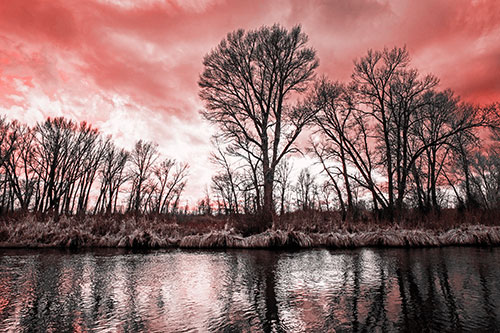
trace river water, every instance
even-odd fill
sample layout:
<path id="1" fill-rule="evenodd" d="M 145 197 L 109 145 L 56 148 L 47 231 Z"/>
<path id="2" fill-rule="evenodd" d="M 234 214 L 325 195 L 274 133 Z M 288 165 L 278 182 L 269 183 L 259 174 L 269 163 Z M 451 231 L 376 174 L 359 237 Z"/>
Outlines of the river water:
<path id="1" fill-rule="evenodd" d="M 375 249 L 333 250 L 319 249 L 290 252 L 259 250 L 198 251 L 166 250 L 136 253 L 119 250 L 94 250 L 73 253 L 55 250 L 0 250 L 0 331 L 54 331 L 167 332 L 314 331 L 498 331 L 500 327 L 500 248 L 449 247 L 426 249 Z"/>

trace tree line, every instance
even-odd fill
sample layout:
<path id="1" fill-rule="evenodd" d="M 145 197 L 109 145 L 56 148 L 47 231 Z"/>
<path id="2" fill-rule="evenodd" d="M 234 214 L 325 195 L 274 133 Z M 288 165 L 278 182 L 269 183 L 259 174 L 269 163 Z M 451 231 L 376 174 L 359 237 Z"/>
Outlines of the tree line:
<path id="1" fill-rule="evenodd" d="M 199 80 L 200 95 L 207 109 L 201 114 L 220 129 L 214 139 L 216 150 L 212 158 L 220 171 L 212 178 L 212 188 L 219 210 L 228 214 L 251 213 L 260 215 L 262 224 L 270 225 L 276 212 L 283 213 L 290 209 L 314 209 L 340 210 L 344 219 L 353 215 L 361 205 L 392 220 L 408 208 L 417 208 L 423 212 L 438 210 L 454 197 L 456 207 L 497 207 L 500 200 L 500 164 L 498 144 L 499 104 L 480 106 L 463 101 L 452 90 L 439 90 L 439 79 L 432 74 L 424 75 L 411 66 L 411 58 L 405 46 L 372 50 L 355 60 L 351 78 L 347 83 L 314 76 L 319 63 L 314 50 L 307 46 L 308 39 L 299 25 L 289 30 L 279 25 L 249 31 L 239 30 L 228 34 L 203 60 L 204 68 Z M 302 170 L 295 183 L 290 180 L 291 167 L 288 156 L 299 153 L 311 154 L 322 168 L 324 182 L 319 183 L 309 170 Z M 306 149 L 298 150 L 297 139 L 302 132 L 307 132 L 310 138 Z"/>
<path id="2" fill-rule="evenodd" d="M 197 212 L 201 214 L 252 215 L 265 227 L 270 225 L 276 215 L 295 210 L 339 211 L 343 219 L 353 218 L 360 207 L 392 220 L 411 208 L 424 213 L 451 206 L 462 208 L 497 208 L 500 202 L 500 160 L 499 103 L 481 106 L 465 102 L 451 90 L 439 90 L 439 78 L 431 74 L 424 75 L 411 65 L 410 55 L 405 46 L 370 51 L 355 60 L 350 81 L 342 82 L 315 76 L 319 63 L 315 50 L 307 45 L 308 39 L 299 25 L 289 30 L 279 25 L 249 31 L 239 30 L 230 33 L 203 60 L 204 68 L 199 78 L 200 96 L 205 104 L 204 118 L 217 127 L 211 160 L 217 169 L 205 198 L 198 203 Z M 31 127 L 16 121 L 0 120 L 0 210 L 4 213 L 16 210 L 59 214 L 112 213 L 121 212 L 171 214 L 180 211 L 180 198 L 186 184 L 189 168 L 188 164 L 160 156 L 156 143 L 139 140 L 131 151 L 117 147 L 113 141 L 85 122 L 78 123 L 61 117 L 50 118 Z M 291 155 L 308 154 L 323 171 L 317 175 L 307 168 L 295 174 Z"/>
<path id="3" fill-rule="evenodd" d="M 0 117 L 0 209 L 3 214 L 17 210 L 57 214 L 113 213 L 122 212 L 167 214 L 178 212 L 181 195 L 186 185 L 189 165 L 169 158 L 162 158 L 155 143 L 138 140 L 131 152 L 117 147 L 109 136 L 104 136 L 96 129 L 86 122 L 77 123 L 71 120 L 60 117 L 50 118 L 31 127 L 16 121 L 9 121 Z"/>

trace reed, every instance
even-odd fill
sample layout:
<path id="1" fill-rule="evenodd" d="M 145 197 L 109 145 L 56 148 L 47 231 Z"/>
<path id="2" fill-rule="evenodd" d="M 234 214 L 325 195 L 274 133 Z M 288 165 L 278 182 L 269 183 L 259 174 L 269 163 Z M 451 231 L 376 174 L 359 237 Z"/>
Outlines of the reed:
<path id="1" fill-rule="evenodd" d="M 182 248 L 222 248 L 243 247 L 243 237 L 231 233 L 227 231 L 217 231 L 202 235 L 189 235 L 184 237 L 179 240 L 178 246 Z"/>
<path id="2" fill-rule="evenodd" d="M 308 248 L 313 247 L 348 248 L 369 246 L 386 247 L 420 247 L 462 245 L 496 246 L 500 245 L 500 226 L 476 224 L 458 226 L 446 229 L 433 229 L 421 227 L 404 228 L 400 225 L 388 225 L 376 227 L 363 225 L 337 226 L 330 225 L 331 229 L 319 229 L 313 230 L 297 229 L 293 226 L 279 225 L 260 233 L 247 236 L 236 228 L 231 227 L 229 221 L 212 217 L 205 219 L 198 217 L 192 221 L 165 220 L 154 218 L 126 216 L 94 217 L 45 217 L 41 218 L 34 215 L 27 215 L 22 218 L 0 220 L 0 247 L 63 247 L 67 248 L 90 247 L 159 248 L 175 247 L 188 248 Z"/>

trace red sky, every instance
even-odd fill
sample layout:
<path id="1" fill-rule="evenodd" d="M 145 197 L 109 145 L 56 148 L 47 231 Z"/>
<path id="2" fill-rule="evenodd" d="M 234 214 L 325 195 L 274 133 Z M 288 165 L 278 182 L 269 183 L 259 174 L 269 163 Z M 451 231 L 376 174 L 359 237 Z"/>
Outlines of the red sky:
<path id="1" fill-rule="evenodd" d="M 200 117 L 198 112 L 202 107 L 198 94 L 197 80 L 202 68 L 202 59 L 228 32 L 240 28 L 251 29 L 279 23 L 287 27 L 301 24 L 320 60 L 319 74 L 327 74 L 331 79 L 347 80 L 352 70 L 353 59 L 365 54 L 367 49 L 408 45 L 415 66 L 423 73 L 432 72 L 441 78 L 441 88 L 452 88 L 467 101 L 486 103 L 500 100 L 500 0 L 337 0 L 325 1 L 279 0 L 275 1 L 129 0 L 2 0 L 0 4 L 0 113 L 32 124 L 49 116 L 60 116 L 89 121 L 105 133 L 112 134 L 118 144 L 129 147 L 139 138 L 156 141 L 165 154 L 190 163 L 191 173 L 188 192 L 201 194 L 210 178 L 211 170 L 208 160 L 211 129 Z"/>

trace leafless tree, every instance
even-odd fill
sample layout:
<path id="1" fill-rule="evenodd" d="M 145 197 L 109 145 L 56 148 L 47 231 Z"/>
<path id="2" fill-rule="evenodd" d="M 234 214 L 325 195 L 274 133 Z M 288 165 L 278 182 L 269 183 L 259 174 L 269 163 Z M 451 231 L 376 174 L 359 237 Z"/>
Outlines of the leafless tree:
<path id="1" fill-rule="evenodd" d="M 157 213 L 169 213 L 174 208 L 175 204 L 185 187 L 188 174 L 189 166 L 187 163 L 182 163 L 178 162 L 174 159 L 167 158 L 154 168 L 154 173 L 157 191 L 156 192 L 153 211 Z"/>
<path id="2" fill-rule="evenodd" d="M 293 165 L 289 159 L 285 158 L 278 165 L 276 171 L 276 181 L 278 186 L 276 187 L 279 200 L 280 208 L 280 215 L 283 215 L 287 209 L 289 209 L 290 202 L 289 197 L 292 184 L 291 183 L 291 173 L 293 169 Z"/>
<path id="3" fill-rule="evenodd" d="M 33 153 L 33 142 L 34 138 L 33 129 L 16 121 L 10 122 L 10 135 L 3 143 L 2 151 L 8 153 L 2 153 L 4 156 L 2 165 L 5 171 L 5 175 L 11 189 L 18 201 L 22 211 L 27 211 L 34 193 L 34 185 L 35 181 L 33 175 L 32 165 Z"/>
<path id="4" fill-rule="evenodd" d="M 136 145 L 133 155 L 115 146 L 110 137 L 103 137 L 99 131 L 84 121 L 79 123 L 60 117 L 47 120 L 30 127 L 17 121 L 9 122 L 0 117 L 0 204 L 2 211 L 19 209 L 25 212 L 30 210 L 58 214 L 86 214 L 89 206 L 94 204 L 93 214 L 117 212 L 117 203 L 120 190 L 124 184 L 130 180 L 129 210 L 137 212 L 146 212 L 167 213 L 177 210 L 186 183 L 188 168 L 187 164 L 168 159 L 158 164 L 154 164 L 158 157 L 157 144 L 139 141 Z M 125 169 L 130 160 L 130 172 Z"/>
<path id="5" fill-rule="evenodd" d="M 108 214 L 116 212 L 116 209 L 120 187 L 130 178 L 125 171 L 125 169 L 130 157 L 129 153 L 123 149 L 118 149 L 114 144 L 110 144 L 106 148 L 104 156 L 103 164 L 100 170 L 100 188 L 99 193 L 94 210 L 94 214 L 98 212 L 104 212 Z"/>
<path id="6" fill-rule="evenodd" d="M 273 189 L 276 168 L 282 158 L 294 150 L 293 144 L 304 127 L 310 123 L 314 114 L 310 108 L 292 107 L 291 98 L 305 91 L 309 82 L 313 77 L 314 71 L 318 64 L 314 50 L 307 47 L 307 37 L 298 25 L 289 31 L 278 25 L 270 27 L 265 26 L 253 31 L 239 30 L 228 34 L 213 51 L 206 55 L 203 62 L 204 68 L 199 81 L 200 95 L 207 109 L 202 115 L 208 120 L 218 125 L 224 139 L 228 140 L 249 154 L 259 153 L 254 156 L 262 164 L 263 180 L 263 196 L 262 219 L 263 226 L 272 222 L 274 210 Z"/>
<path id="7" fill-rule="evenodd" d="M 80 129 L 77 139 L 79 143 L 77 155 L 81 160 L 78 167 L 81 171 L 76 174 L 77 180 L 70 188 L 65 199 L 65 211 L 68 213 L 75 211 L 76 204 L 76 212 L 84 215 L 87 211 L 89 203 L 90 193 L 95 181 L 97 173 L 102 164 L 106 151 L 111 143 L 109 139 L 103 139 L 98 131 L 88 126 Z"/>
<path id="8" fill-rule="evenodd" d="M 420 105 L 419 96 L 434 87 L 438 81 L 434 76 L 428 75 L 421 79 L 417 70 L 409 68 L 410 58 L 406 48 L 394 48 L 381 51 L 368 50 L 367 55 L 356 61 L 352 79 L 360 102 L 376 126 L 374 133 L 377 138 L 381 161 L 385 167 L 385 174 L 387 181 L 388 207 L 392 210 L 396 203 L 400 208 L 406 189 L 406 183 L 411 164 L 415 162 L 410 154 L 409 133 L 413 121 Z"/>
<path id="9" fill-rule="evenodd" d="M 41 180 L 43 188 L 40 195 L 37 195 L 36 209 L 43 212 L 50 211 L 57 214 L 62 211 L 71 212 L 70 206 L 77 182 L 86 174 L 87 170 L 84 165 L 88 158 L 87 154 L 92 151 L 92 147 L 99 137 L 97 130 L 84 122 L 78 124 L 64 118 L 49 119 L 35 127 L 35 137 L 33 167 L 37 177 Z"/>
<path id="10" fill-rule="evenodd" d="M 231 150 L 223 147 L 223 143 L 214 137 L 213 144 L 217 150 L 211 154 L 211 162 L 221 171 L 212 177 L 212 187 L 223 204 L 226 214 L 238 214 L 240 210 L 239 204 L 240 180 L 241 177 L 239 172 L 233 167 L 229 159 L 229 155 L 236 155 L 233 153 L 231 154 Z"/>
<path id="11" fill-rule="evenodd" d="M 372 134 L 373 127 L 367 114 L 359 109 L 359 103 L 352 88 L 338 83 L 323 79 L 316 84 L 314 94 L 310 103 L 314 104 L 320 111 L 315 118 L 320 138 L 320 142 L 311 142 L 311 150 L 318 160 L 336 192 L 343 220 L 353 213 L 354 201 L 353 187 L 357 185 L 367 189 L 372 196 L 374 209 L 386 208 L 388 204 L 381 187 L 375 179 L 375 172 L 378 166 L 374 159 L 376 155 L 376 142 Z"/>
<path id="12" fill-rule="evenodd" d="M 145 186 L 153 171 L 154 164 L 158 157 L 157 144 L 150 142 L 146 142 L 139 140 L 135 145 L 130 157 L 131 165 L 132 188 L 131 190 L 129 202 L 129 210 L 138 213 L 141 211 L 141 205 L 145 196 L 144 190 Z"/>
<path id="13" fill-rule="evenodd" d="M 315 119 L 323 139 L 312 148 L 337 189 L 341 206 L 353 207 L 353 185 L 360 186 L 371 192 L 374 208 L 380 207 L 387 211 L 392 219 L 394 209 L 401 211 L 409 190 L 408 181 L 412 176 L 416 184 L 416 192 L 423 201 L 422 178 L 430 174 L 428 190 L 433 205 L 437 206 L 437 180 L 440 175 L 446 154 L 444 149 L 453 137 L 489 124 L 488 114 L 485 110 L 458 102 L 450 92 L 436 93 L 433 89 L 439 81 L 433 75 L 421 76 L 417 70 L 409 67 L 410 59 L 406 48 L 394 48 L 381 51 L 368 51 L 367 55 L 356 61 L 351 83 L 346 86 L 323 79 L 316 85 L 314 97 L 307 102 L 320 110 Z M 345 187 L 340 191 L 340 178 Z M 424 165 L 429 168 L 425 172 L 420 168 Z M 344 192 L 347 198 L 347 205 L 343 197 Z M 381 183 L 380 176 L 386 177 Z M 332 161 L 339 164 L 330 165 Z"/>
<path id="14" fill-rule="evenodd" d="M 296 197 L 297 203 L 297 208 L 305 211 L 310 210 L 315 208 L 315 199 L 318 191 L 316 181 L 316 177 L 309 172 L 311 171 L 307 168 L 301 169 L 301 171 L 297 179 L 297 182 L 295 186 Z"/>
<path id="15" fill-rule="evenodd" d="M 500 203 L 500 157 L 495 149 L 490 149 L 485 152 L 477 152 L 474 159 L 472 161 L 472 177 L 471 181 L 472 189 L 472 195 L 476 204 L 485 209 L 489 209 L 498 208 Z"/>
<path id="16" fill-rule="evenodd" d="M 424 210 L 437 209 L 441 206 L 438 201 L 438 186 L 441 178 L 444 180 L 444 175 L 445 167 L 451 155 L 450 150 L 451 146 L 452 136 L 445 139 L 439 139 L 452 125 L 458 106 L 459 100 L 454 96 L 452 91 L 437 92 L 433 90 L 426 93 L 423 97 L 423 104 L 419 111 L 420 117 L 415 120 L 415 124 L 412 128 L 411 137 L 411 144 L 413 147 L 424 146 L 425 150 L 413 165 L 413 169 L 411 170 L 414 188 L 419 207 Z M 428 145 L 431 142 L 435 142 L 435 144 Z"/>
<path id="17" fill-rule="evenodd" d="M 334 208 L 334 194 L 335 192 L 333 186 L 329 180 L 325 180 L 321 186 L 320 192 L 321 196 L 321 210 L 332 211 Z"/>
<path id="18" fill-rule="evenodd" d="M 14 209 L 14 201 L 15 189 L 12 185 L 12 172 L 9 168 L 9 163 L 16 152 L 19 134 L 16 126 L 8 122 L 4 117 L 0 117 L 0 166 L 1 174 L 0 183 L 2 192 L 0 202 L 0 212 L 4 213 Z"/>

